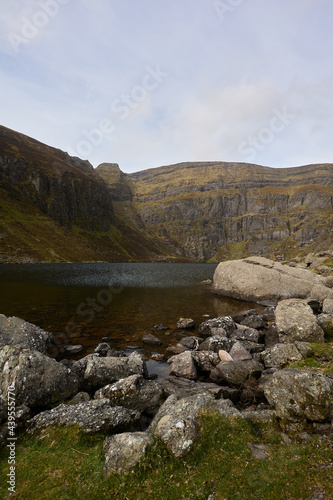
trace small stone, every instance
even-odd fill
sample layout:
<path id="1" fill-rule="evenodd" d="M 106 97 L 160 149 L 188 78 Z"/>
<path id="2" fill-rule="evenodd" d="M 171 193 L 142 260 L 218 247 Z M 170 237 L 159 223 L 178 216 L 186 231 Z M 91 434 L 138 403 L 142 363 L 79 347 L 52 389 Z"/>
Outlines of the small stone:
<path id="1" fill-rule="evenodd" d="M 165 325 L 161 324 L 157 324 L 152 327 L 152 330 L 157 331 L 162 331 L 169 330 L 169 327 Z"/>
<path id="2" fill-rule="evenodd" d="M 252 358 L 251 354 L 247 351 L 239 341 L 237 341 L 233 346 L 230 351 L 230 356 L 236 361 L 243 361 L 247 360 L 252 359 Z"/>
<path id="3" fill-rule="evenodd" d="M 98 354 L 101 356 L 107 356 L 108 352 L 111 350 L 111 346 L 107 343 L 105 342 L 101 342 L 103 343 L 98 344 L 94 350 L 93 352 Z"/>
<path id="4" fill-rule="evenodd" d="M 219 350 L 218 354 L 221 361 L 233 361 L 233 359 L 229 353 L 227 351 L 223 350 Z"/>
<path id="5" fill-rule="evenodd" d="M 193 319 L 189 318 L 180 318 L 178 322 L 177 323 L 177 328 L 180 329 L 192 329 L 195 327 L 195 323 Z"/>
<path id="6" fill-rule="evenodd" d="M 83 350 L 83 346 L 81 345 L 66 345 L 68 346 L 64 346 L 63 349 L 64 353 L 70 355 L 74 355 L 79 353 Z"/>
<path id="7" fill-rule="evenodd" d="M 267 452 L 268 448 L 266 445 L 262 444 L 257 445 L 257 444 L 248 443 L 248 445 L 251 451 L 253 457 L 262 460 L 266 460 L 270 457 L 269 456 Z"/>
<path id="8" fill-rule="evenodd" d="M 158 338 L 151 334 L 146 334 L 142 339 L 143 343 L 150 345 L 162 345 L 162 343 Z"/>

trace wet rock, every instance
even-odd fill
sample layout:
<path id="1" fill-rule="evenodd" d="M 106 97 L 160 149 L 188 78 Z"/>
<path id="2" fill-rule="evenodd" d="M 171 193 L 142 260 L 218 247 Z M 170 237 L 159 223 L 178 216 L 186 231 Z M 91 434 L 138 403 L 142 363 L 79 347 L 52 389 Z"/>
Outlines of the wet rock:
<path id="1" fill-rule="evenodd" d="M 192 337 L 185 337 L 182 339 L 181 339 L 179 343 L 186 348 L 186 349 L 195 350 L 199 348 L 200 343 L 202 343 L 203 339 L 196 337 L 190 336 Z"/>
<path id="2" fill-rule="evenodd" d="M 211 319 L 204 322 L 199 325 L 199 334 L 206 337 L 210 336 L 214 336 L 218 335 L 227 336 L 233 332 L 236 328 L 236 325 L 233 319 L 229 315 L 224 317 L 220 317 Z"/>
<path id="3" fill-rule="evenodd" d="M 94 350 L 94 353 L 98 354 L 103 357 L 107 356 L 109 352 L 112 349 L 110 345 L 106 342 L 101 342 L 103 343 L 98 344 Z"/>
<path id="4" fill-rule="evenodd" d="M 303 356 L 295 344 L 276 344 L 276 345 L 268 349 L 262 353 L 262 357 L 264 364 L 266 368 L 284 368 L 289 364 L 303 359 Z"/>
<path id="5" fill-rule="evenodd" d="M 276 325 L 279 336 L 280 343 L 288 343 L 297 341 L 312 342 L 324 342 L 324 331 L 319 326 L 311 308 L 304 300 L 292 299 L 280 301 L 275 310 Z"/>
<path id="6" fill-rule="evenodd" d="M 108 399 L 100 399 L 74 405 L 69 405 L 61 404 L 55 408 L 38 414 L 28 422 L 28 432 L 33 433 L 54 425 L 67 425 L 78 424 L 84 433 L 107 432 L 113 433 L 123 432 L 132 428 L 135 423 L 139 421 L 141 413 L 118 406 L 112 406 Z"/>
<path id="7" fill-rule="evenodd" d="M 162 342 L 155 336 L 151 334 L 146 334 L 142 339 L 143 343 L 150 345 L 162 345 Z"/>
<path id="8" fill-rule="evenodd" d="M 55 346 L 55 340 L 53 334 L 19 318 L 15 317 L 7 317 L 1 314 L 0 315 L 0 348 L 9 345 L 20 348 L 25 349 L 35 350 L 45 354 L 52 351 Z"/>
<path id="9" fill-rule="evenodd" d="M 225 336 L 221 335 L 215 335 L 213 336 L 208 338 L 199 345 L 199 350 L 202 351 L 212 351 L 218 353 L 220 349 L 221 350 L 225 350 L 225 351 L 229 352 L 233 345 L 234 345 L 235 341 L 230 339 Z"/>
<path id="10" fill-rule="evenodd" d="M 172 356 L 168 361 L 170 364 L 170 374 L 185 378 L 192 379 L 196 380 L 198 376 L 196 366 L 191 351 L 185 351 L 185 352 L 175 356 Z"/>
<path id="11" fill-rule="evenodd" d="M 270 380 L 265 384 L 264 391 L 267 400 L 275 409 L 276 415 L 280 418 L 284 418 L 291 421 L 308 420 L 318 422 L 333 419 L 333 378 L 310 370 L 299 370 L 287 368 L 275 372 Z"/>
<path id="12" fill-rule="evenodd" d="M 229 353 L 231 357 L 232 357 L 234 361 L 243 361 L 252 359 L 252 357 L 250 353 L 245 348 L 242 344 L 241 342 L 237 341 L 232 347 Z"/>
<path id="13" fill-rule="evenodd" d="M 155 412 L 163 402 L 163 391 L 160 385 L 155 381 L 147 380 L 141 375 L 133 375 L 120 380 L 114 384 L 110 384 L 98 390 L 95 394 L 94 399 L 101 399 L 108 398 L 114 405 L 123 407 L 141 412 L 146 412 L 151 414 Z"/>
<path id="14" fill-rule="evenodd" d="M 240 414 L 229 400 L 215 400 L 214 397 L 207 393 L 203 393 L 178 400 L 175 395 L 171 395 L 162 406 L 154 418 L 149 428 L 149 432 L 161 438 L 173 455 L 177 458 L 182 458 L 188 454 L 193 447 L 196 440 L 198 440 L 201 434 L 201 423 L 199 411 L 204 408 L 208 408 L 217 411 L 225 416 L 240 416 Z"/>
<path id="15" fill-rule="evenodd" d="M 71 397 L 78 392 L 79 383 L 79 379 L 75 371 L 68 368 L 62 364 L 40 352 L 8 346 L 0 349 L 0 392 L 5 402 L 7 399 L 8 389 L 10 385 L 15 384 L 15 389 L 16 405 L 26 405 L 31 408 L 38 406 L 45 407 Z"/>
<path id="16" fill-rule="evenodd" d="M 120 473 L 127 473 L 132 471 L 141 458 L 145 455 L 147 447 L 154 442 L 153 437 L 148 432 L 136 432 L 128 433 L 117 434 L 106 438 L 104 442 L 105 462 L 103 470 L 103 474 L 107 476 L 108 475 L 115 472 Z"/>
<path id="17" fill-rule="evenodd" d="M 180 329 L 191 329 L 195 328 L 195 323 L 193 319 L 189 318 L 180 318 L 178 322 L 177 323 L 177 328 Z"/>
<path id="18" fill-rule="evenodd" d="M 197 351 L 192 354 L 193 360 L 194 360 L 197 367 L 200 371 L 210 372 L 213 369 L 219 364 L 220 360 L 219 356 L 217 353 L 209 351 Z"/>
<path id="19" fill-rule="evenodd" d="M 66 345 L 68 346 L 64 346 L 63 349 L 64 354 L 69 355 L 74 355 L 79 353 L 83 351 L 83 346 L 81 345 Z"/>
<path id="20" fill-rule="evenodd" d="M 135 352 L 134 352 L 127 357 L 108 357 L 102 358 L 93 356 L 88 359 L 84 375 L 84 385 L 90 390 L 96 390 L 109 384 L 131 375 L 138 374 L 147 377 L 147 369 L 146 364 L 141 355 Z"/>
<path id="21" fill-rule="evenodd" d="M 170 329 L 169 327 L 163 324 L 157 324 L 152 327 L 153 332 L 154 331 L 165 331 Z"/>

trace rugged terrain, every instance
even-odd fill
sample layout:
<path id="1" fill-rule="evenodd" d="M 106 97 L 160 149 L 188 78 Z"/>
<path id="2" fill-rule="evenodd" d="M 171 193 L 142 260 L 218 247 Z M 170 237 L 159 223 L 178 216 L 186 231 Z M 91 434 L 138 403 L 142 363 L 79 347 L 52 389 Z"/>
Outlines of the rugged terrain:
<path id="1" fill-rule="evenodd" d="M 151 169 L 131 174 L 124 174 L 116 163 L 104 163 L 95 169 L 87 162 L 4 127 L 0 127 L 0 257 L 2 261 L 94 261 L 98 260 L 121 261 L 152 261 L 169 260 L 216 261 L 256 254 L 282 260 L 329 248 L 333 241 L 333 163 L 280 169 L 248 164 L 217 162 L 184 163 Z"/>

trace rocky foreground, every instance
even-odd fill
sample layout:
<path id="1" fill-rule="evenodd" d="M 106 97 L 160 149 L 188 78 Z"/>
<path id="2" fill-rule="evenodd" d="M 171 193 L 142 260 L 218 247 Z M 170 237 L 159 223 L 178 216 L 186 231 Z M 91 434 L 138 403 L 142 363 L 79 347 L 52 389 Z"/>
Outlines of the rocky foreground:
<path id="1" fill-rule="evenodd" d="M 185 334 L 180 342 L 168 348 L 170 375 L 161 381 L 149 376 L 144 358 L 135 352 L 128 356 L 114 350 L 107 344 L 100 344 L 93 353 L 77 361 L 65 360 L 58 362 L 49 355 L 54 341 L 52 334 L 17 318 L 10 318 L 0 315 L 0 405 L 1 445 L 5 444 L 14 424 L 8 418 L 8 394 L 16 395 L 15 433 L 25 430 L 30 433 L 37 434 L 51 425 L 78 424 L 84 433 L 104 432 L 107 436 L 104 443 L 105 457 L 105 475 L 112 471 L 127 472 L 133 468 L 155 436 L 161 438 L 175 458 L 183 458 L 193 447 L 201 434 L 201 410 L 209 409 L 229 418 L 240 418 L 255 421 L 277 421 L 299 426 L 307 421 L 331 434 L 333 417 L 333 376 L 312 370 L 289 368 L 290 364 L 310 356 L 312 351 L 309 343 L 325 343 L 325 339 L 333 333 L 333 296 L 332 281 L 318 282 L 313 278 L 314 285 L 305 284 L 306 288 L 300 293 L 285 287 L 287 298 L 281 296 L 280 289 L 276 288 L 277 304 L 267 306 L 262 315 L 253 309 L 240 313 L 233 317 L 228 316 L 210 319 L 199 325 L 197 335 L 190 335 L 194 325 L 190 318 L 181 318 L 177 327 Z M 241 269 L 243 281 L 236 274 L 233 281 L 248 287 L 249 275 L 258 286 L 267 287 L 267 281 L 255 275 L 256 270 L 282 273 L 283 279 L 289 279 L 287 266 L 280 267 L 261 260 L 245 259 Z M 234 263 L 223 263 L 217 270 L 214 280 L 213 290 L 228 282 L 222 278 L 221 270 L 229 272 Z M 155 336 L 149 335 L 145 342 L 159 342 Z M 299 285 L 298 280 L 293 274 L 292 283 Z M 251 273 L 246 270 L 246 266 L 251 266 Z M 263 298 L 260 290 L 257 297 Z"/>

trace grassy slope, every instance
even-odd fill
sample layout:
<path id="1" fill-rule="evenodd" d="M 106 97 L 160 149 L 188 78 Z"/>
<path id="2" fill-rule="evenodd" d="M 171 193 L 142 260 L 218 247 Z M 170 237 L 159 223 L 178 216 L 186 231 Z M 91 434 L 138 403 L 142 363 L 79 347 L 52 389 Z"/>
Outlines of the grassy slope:
<path id="1" fill-rule="evenodd" d="M 88 436 L 81 433 L 76 427 L 62 428 L 50 428 L 43 433 L 43 439 L 24 435 L 17 444 L 16 481 L 16 492 L 10 499 L 70 499 L 77 498 L 94 499 L 145 500 L 152 498 L 159 500 L 178 500 L 187 498 L 205 500 L 215 491 L 215 500 L 230 499 L 301 500 L 312 497 L 315 492 L 325 491 L 325 498 L 333 498 L 332 467 L 332 444 L 329 438 L 314 436 L 304 444 L 295 437 L 292 444 L 284 444 L 280 434 L 272 425 L 255 425 L 239 420 L 228 420 L 212 412 L 203 412 L 202 417 L 203 422 L 202 437 L 188 456 L 182 460 L 174 460 L 162 443 L 158 441 L 150 447 L 147 455 L 135 469 L 134 473 L 126 475 L 114 474 L 105 479 L 102 474 L 104 460 L 102 435 Z M 7 449 L 1 451 L 0 493 L 3 499 L 6 493 Z M 267 460 L 261 460 L 252 457 L 248 444 L 266 444 Z"/>

